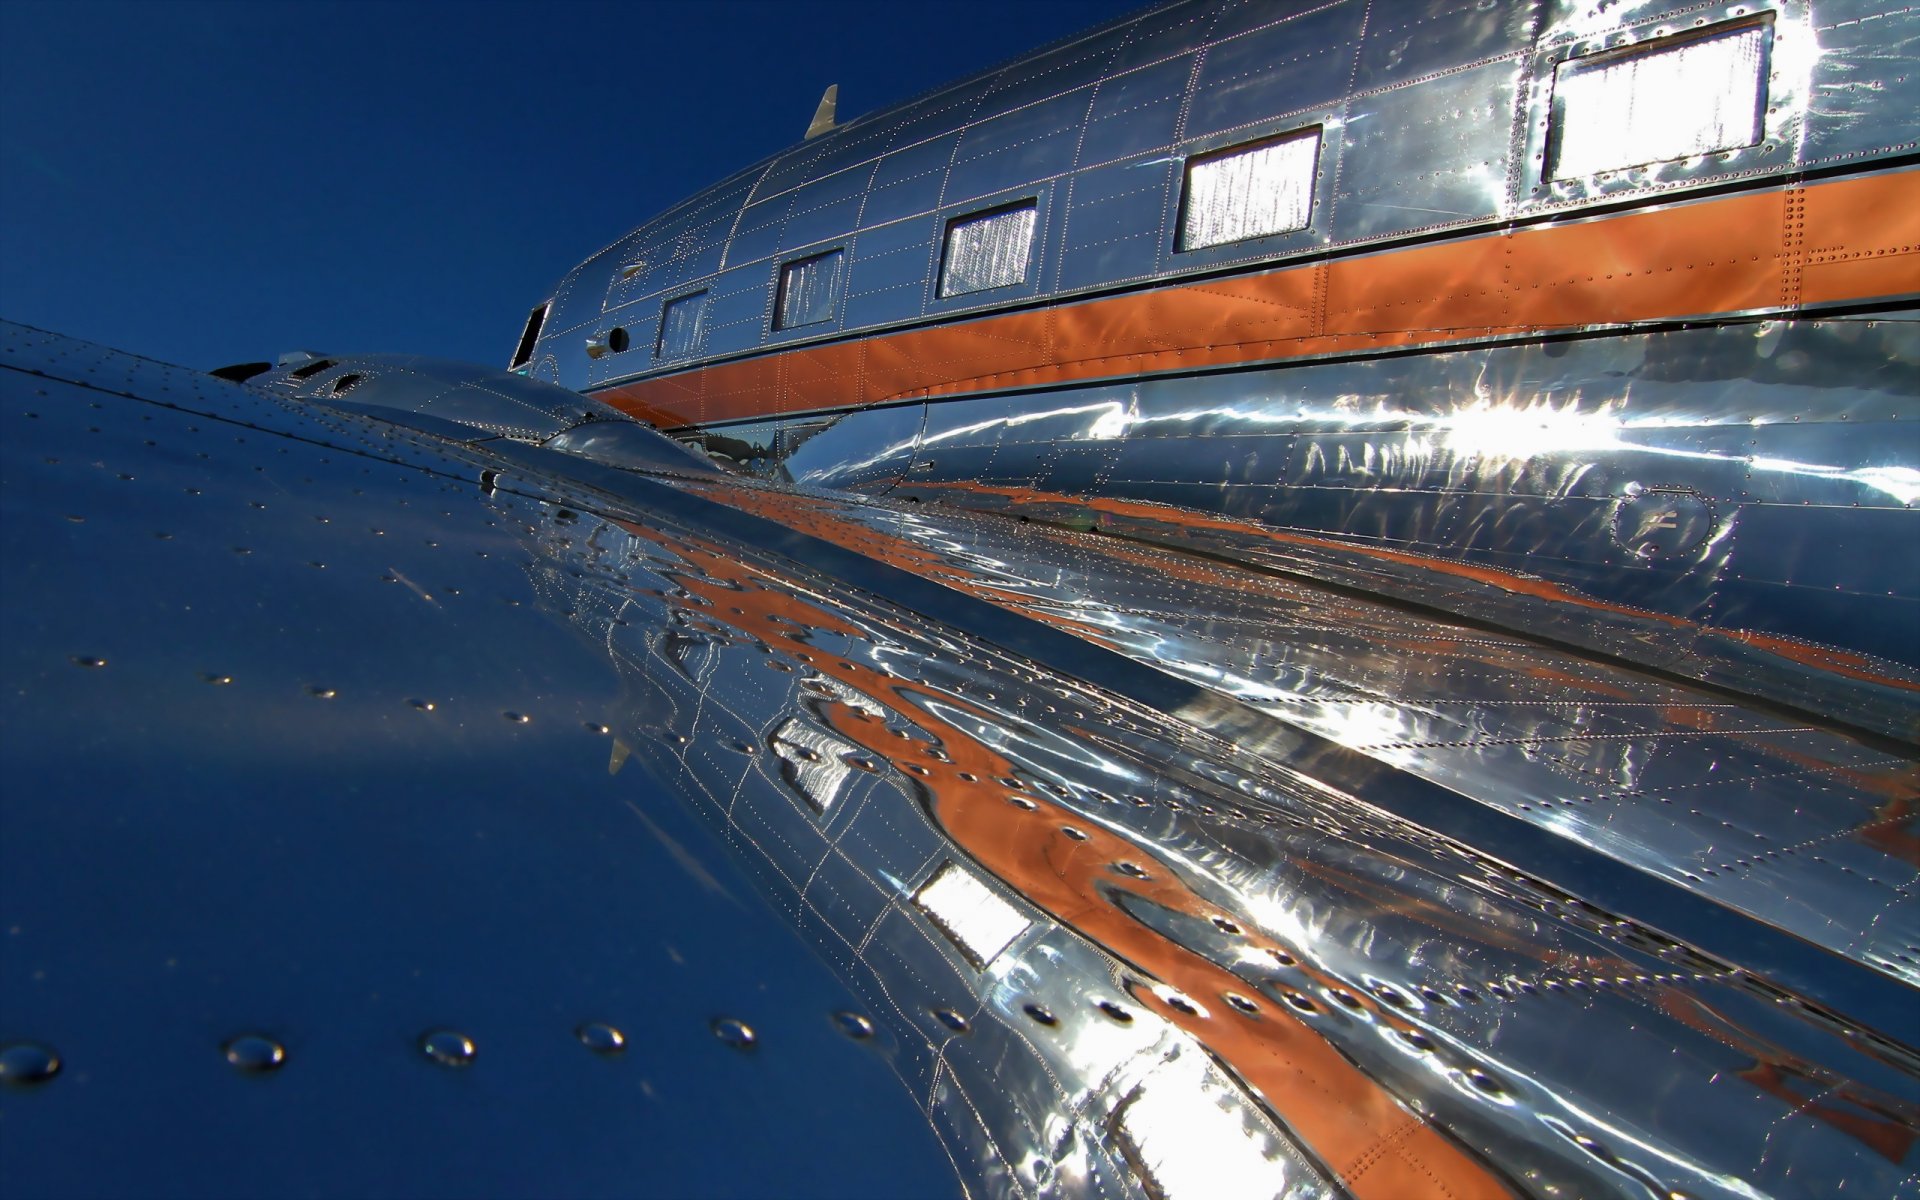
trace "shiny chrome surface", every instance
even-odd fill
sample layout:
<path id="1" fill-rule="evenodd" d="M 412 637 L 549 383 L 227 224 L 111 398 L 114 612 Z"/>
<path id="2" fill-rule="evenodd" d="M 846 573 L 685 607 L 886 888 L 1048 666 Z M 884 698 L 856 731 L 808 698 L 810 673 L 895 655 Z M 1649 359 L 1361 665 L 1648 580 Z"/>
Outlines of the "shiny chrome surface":
<path id="1" fill-rule="evenodd" d="M 247 381 L 270 393 L 404 425 L 436 437 L 472 445 L 498 438 L 550 446 L 600 463 L 634 469 L 703 474 L 715 472 L 714 463 L 609 406 L 550 384 L 487 368 L 414 356 L 390 355 L 301 355 Z"/>
<path id="2" fill-rule="evenodd" d="M 1920 855 L 1909 841 L 1920 774 L 1911 755 L 1794 717 L 1519 636 L 1453 622 L 1343 590 L 1115 539 L 912 505 L 715 483 L 690 486 L 771 519 L 912 570 L 1120 653 L 1546 831 L 1561 836 L 1913 985 L 1920 985 L 1920 914 L 1905 898 L 1920 878 Z"/>
<path id="3" fill-rule="evenodd" d="M 1761 186 L 1807 172 L 1866 169 L 1910 159 L 1920 136 L 1920 14 L 1863 0 L 1780 0 L 1762 5 L 1570 0 L 1431 0 L 1383 5 L 1356 0 L 1181 0 L 1118 20 L 883 112 L 862 115 L 703 190 L 586 259 L 557 283 L 535 373 L 582 390 L 684 370 L 688 360 L 652 353 L 665 304 L 683 292 L 707 290 L 712 306 L 697 357 L 722 360 L 793 343 L 771 321 L 779 262 L 844 246 L 846 301 L 804 336 L 819 340 L 986 312 L 1007 302 L 1003 293 L 959 294 L 938 287 L 947 224 L 987 207 L 1031 200 L 1037 205 L 1035 255 L 1022 302 L 1060 302 L 1132 286 L 1502 228 L 1502 223 L 1568 218 L 1625 201 L 1649 203 L 1715 188 Z M 1705 31 L 1758 28 L 1767 60 L 1758 141 L 1650 162 L 1624 147 L 1627 166 L 1577 175 L 1548 169 L 1556 131 L 1555 81 L 1566 63 L 1670 45 Z M 1179 236 L 1188 166 L 1219 150 L 1314 130 L 1320 141 L 1310 227 L 1276 222 L 1273 233 L 1207 247 Z M 591 356 L 588 344 L 615 326 L 631 331 L 633 351 Z M 1797 282 L 1734 308 L 1797 308 Z M 1900 211 L 1878 219 L 1912 228 Z M 1568 264 L 1604 273 L 1604 260 Z"/>
<path id="4" fill-rule="evenodd" d="M 1105 385 L 722 427 L 703 436 L 754 474 L 1034 516 L 1231 556 L 1292 574 L 1364 589 L 1768 698 L 1908 741 L 1920 737 L 1920 562 L 1906 550 L 1920 538 L 1919 324 L 1906 317 L 1761 322 Z"/>
<path id="5" fill-rule="evenodd" d="M 539 442 L 592 422 L 634 423 L 628 417 L 604 404 L 554 385 L 494 369 L 422 356 L 393 354 L 325 355 L 302 352 L 285 356 L 277 367 L 246 379 L 250 385 L 272 394 L 343 408 L 395 410 L 470 428 L 461 441 L 496 437 Z M 660 464 L 693 461 L 663 445 Z"/>
<path id="6" fill-rule="evenodd" d="M 1351 1198 L 1920 1196 L 1920 573 L 1914 253 L 1920 14 L 1847 0 L 1748 5 L 1178 1 L 810 138 L 679 205 L 577 267 L 533 313 L 511 374 L 413 357 L 291 355 L 242 384 L 0 324 L 0 760 L 0 1176 L 9 1194 L 854 1195 Z M 1608 143 L 1580 95 L 1696 45 L 1736 44 L 1765 74 L 1732 72 L 1693 125 Z M 624 414 L 673 413 L 698 455 Z"/>
<path id="7" fill-rule="evenodd" d="M 9 326 L 4 330 L 7 688 L 5 824 L 3 1039 L 57 1051 L 60 1074 L 0 1093 L 0 1163 L 22 1192 L 112 1190 L 127 1162 L 214 1194 L 290 1177 L 315 1190 L 512 1191 L 886 1194 L 935 1188 L 929 1128 L 972 1195 L 1729 1196 L 1911 1193 L 1920 1108 L 1910 944 L 1882 954 L 1874 935 L 1910 918 L 1911 761 L 1666 682 L 1336 591 L 1109 539 L 724 478 L 624 471 L 549 448 L 325 409 Z M 1732 835 L 1794 847 L 1754 871 L 1841 901 L 1817 931 L 1792 904 L 1764 906 L 1717 865 Z M 1873 922 L 1825 890 L 1811 851 L 1843 869 L 1908 871 Z M 927 889 L 957 870 L 1019 920 L 979 926 Z M 243 1035 L 285 1047 L 279 1069 L 245 1076 L 220 1060 Z M 590 1022 L 644 1034 L 615 1056 L 581 1045 Z M 420 1052 L 426 1035 L 465 1042 L 457 1072 Z M 125 1128 L 123 1156 L 87 1154 L 102 1128 Z M 830 975 L 773 927 L 794 926 Z"/>
<path id="8" fill-rule="evenodd" d="M 1783 0 L 1768 5 L 1458 1 L 1384 6 L 1191 0 L 1145 11 L 824 134 L 699 193 L 589 259 L 561 281 L 538 372 L 686 436 L 754 474 L 1088 524 L 1360 588 L 1730 689 L 1911 743 L 1920 736 L 1920 569 L 1913 554 L 1920 448 L 1914 429 L 1920 229 L 1920 12 L 1847 0 Z M 952 286 L 952 237 L 982 213 L 1032 211 L 1032 247 L 991 286 Z M 838 266 L 802 323 L 786 318 L 779 278 L 828 257 Z M 581 357 L 572 347 L 631 329 L 636 353 Z M 694 296 L 700 317 L 654 332 Z"/>

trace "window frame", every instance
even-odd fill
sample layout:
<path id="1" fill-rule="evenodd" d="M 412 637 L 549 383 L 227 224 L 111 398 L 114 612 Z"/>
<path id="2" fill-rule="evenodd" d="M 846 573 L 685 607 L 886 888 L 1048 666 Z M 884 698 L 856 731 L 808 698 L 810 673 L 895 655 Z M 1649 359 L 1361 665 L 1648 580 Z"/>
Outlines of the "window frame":
<path id="1" fill-rule="evenodd" d="M 1566 54 L 1554 59 L 1546 81 L 1551 91 L 1540 170 L 1541 183 L 1551 184 L 1571 182 L 1734 153 L 1760 146 L 1769 138 L 1768 121 L 1774 52 L 1774 11 L 1764 10 L 1726 20 L 1655 36 L 1623 45 Z M 1567 119 L 1566 98 L 1561 86 L 1567 78 L 1637 59 L 1651 59 L 1695 44 L 1757 31 L 1762 33 L 1754 123 L 1758 130 L 1756 140 L 1706 151 L 1621 164 L 1594 171 L 1565 175 L 1557 174 Z"/>
<path id="2" fill-rule="evenodd" d="M 700 353 L 707 331 L 707 319 L 712 300 L 712 287 L 702 287 L 666 297 L 662 300 L 652 357 L 657 362 L 675 361 L 697 357 Z M 704 299 L 696 320 L 695 332 L 688 349 L 668 354 L 665 348 L 665 337 L 668 330 L 668 317 L 674 306 L 695 299 Z"/>
<path id="3" fill-rule="evenodd" d="M 1037 251 L 1041 230 L 1039 194 L 1036 192 L 1011 201 L 1001 201 L 945 217 L 941 227 L 939 258 L 934 280 L 934 299 L 942 301 L 980 296 L 1030 284 L 1037 271 Z M 1027 210 L 1034 215 L 1027 234 L 1026 252 L 1021 277 L 1015 280 L 959 291 L 947 291 L 947 269 L 953 249 L 953 233 L 964 225 L 988 222 L 998 217 Z"/>
<path id="4" fill-rule="evenodd" d="M 849 272 L 848 242 L 838 242 L 775 260 L 774 287 L 768 330 L 770 336 L 837 325 L 846 290 L 846 279 Z M 836 273 L 826 315 L 810 320 L 787 322 L 783 320 L 790 273 L 794 268 L 835 256 L 840 257 L 840 265 Z"/>
<path id="5" fill-rule="evenodd" d="M 1327 157 L 1326 122 L 1317 120 L 1303 125 L 1297 124 L 1276 132 L 1207 148 L 1190 150 L 1182 158 L 1178 194 L 1172 222 L 1173 252 L 1181 256 L 1226 251 L 1234 247 L 1244 247 L 1270 239 L 1286 238 L 1312 234 L 1324 209 L 1321 191 Z M 1192 199 L 1193 169 L 1215 161 L 1251 153 L 1272 146 L 1308 139 L 1313 138 L 1314 150 L 1312 166 L 1308 174 L 1307 217 L 1302 225 L 1197 245 L 1187 244 L 1187 223 Z"/>

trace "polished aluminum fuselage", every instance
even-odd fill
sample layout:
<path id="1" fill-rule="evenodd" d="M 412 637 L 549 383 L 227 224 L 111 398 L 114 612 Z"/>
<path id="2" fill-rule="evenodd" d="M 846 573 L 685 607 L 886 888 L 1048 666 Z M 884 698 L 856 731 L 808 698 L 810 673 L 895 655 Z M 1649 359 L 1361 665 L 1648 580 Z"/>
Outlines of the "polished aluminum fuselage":
<path id="1" fill-rule="evenodd" d="M 1919 492 L 1920 14 L 1839 0 L 1749 5 L 1390 3 L 1171 3 L 806 140 L 688 200 L 587 260 L 535 309 L 510 373 L 407 356 L 297 354 L 202 375 L 0 322 L 4 818 L 0 867 L 0 1176 L 23 1193 L 354 1194 L 930 1194 L 1176 1200 L 1920 1195 Z M 1676 140 L 1705 61 L 1753 101 L 1708 113 L 1719 149 L 1595 167 Z M 1579 95 L 1661 78 L 1670 102 L 1608 124 Z"/>
<path id="2" fill-rule="evenodd" d="M 694 438 L 766 475 L 1126 528 L 1132 533 L 1301 569 L 1771 699 L 1905 740 L 1920 732 L 1920 580 L 1912 503 L 1920 494 L 1920 441 L 1910 432 L 1920 361 L 1913 325 L 1920 196 L 1911 150 L 1920 131 L 1919 19 L 1848 0 L 1760 8 L 1663 4 L 1172 5 L 1124 20 L 805 142 L 698 194 L 590 258 L 560 281 L 528 369 Z M 1764 33 L 1764 103 L 1751 145 L 1574 176 L 1557 169 L 1567 67 L 1744 27 Z M 1195 249 L 1182 247 L 1187 171 L 1213 153 L 1305 130 L 1319 140 L 1304 228 Z M 956 220 L 1023 202 L 1037 210 L 1029 267 L 1018 284 L 944 295 L 942 236 Z M 824 319 L 781 328 L 784 268 L 839 250 L 844 281 Z M 692 341 L 661 332 L 662 315 L 687 296 L 702 297 L 704 323 Z"/>

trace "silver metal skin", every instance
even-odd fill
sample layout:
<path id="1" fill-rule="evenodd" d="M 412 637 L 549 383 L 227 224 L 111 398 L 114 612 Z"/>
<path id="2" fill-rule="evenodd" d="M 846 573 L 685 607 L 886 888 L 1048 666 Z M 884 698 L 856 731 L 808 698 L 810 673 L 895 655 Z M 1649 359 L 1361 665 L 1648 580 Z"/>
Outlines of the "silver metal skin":
<path id="1" fill-rule="evenodd" d="M 1358 262 L 1499 233 L 1564 228 L 1628 211 L 1660 218 L 1733 196 L 1777 196 L 1789 240 L 1803 186 L 1910 173 L 1920 125 L 1920 15 L 1850 0 L 1731 5 L 1525 3 L 1245 4 L 1195 1 L 1146 11 L 818 136 L 699 193 L 589 258 L 557 284 L 534 374 L 605 395 L 784 352 L 951 326 L 1005 312 L 1048 310 L 1301 264 Z M 1920 439 L 1911 420 L 1919 371 L 1912 269 L 1888 292 L 1823 304 L 1782 287 L 1666 309 L 1663 316 L 1505 333 L 1468 314 L 1445 346 L 1250 354 L 1232 370 L 1116 366 L 1085 384 L 1022 386 L 957 375 L 947 394 L 852 408 L 828 390 L 759 419 L 689 417 L 681 434 L 758 473 L 1110 528 L 1367 588 L 1767 699 L 1908 742 L 1920 739 L 1920 569 L 1912 504 L 1920 489 Z M 1764 104 L 1754 144 L 1571 178 L 1555 175 L 1556 75 L 1569 61 L 1684 40 L 1690 31 L 1765 28 Z M 1231 147 L 1313 128 L 1321 139 L 1308 228 L 1193 250 L 1180 248 L 1184 165 Z M 1030 264 L 1017 284 L 955 294 L 941 283 L 955 221 L 1025 201 L 1038 207 Z M 782 329 L 769 315 L 784 265 L 839 248 L 847 255 L 843 301 L 830 320 Z M 705 296 L 705 326 L 692 354 L 650 353 L 665 306 L 692 293 Z M 1865 256 L 1912 255 L 1911 202 L 1881 209 L 1888 240 Z M 1386 307 L 1462 284 L 1413 276 L 1383 292 Z M 1610 245 L 1566 264 L 1568 287 L 1614 268 Z M 631 331 L 632 352 L 589 357 L 587 343 L 615 326 Z M 1696 265 L 1676 257 L 1649 269 L 1683 276 Z"/>
<path id="2" fill-rule="evenodd" d="M 793 1173 L 863 1190 L 829 1131 L 917 1108 L 972 1195 L 1415 1194 L 1570 1196 L 1909 1195 L 1920 1112 L 1910 923 L 1912 759 L 1712 694 L 1355 594 L 1109 537 L 724 476 L 619 469 L 546 446 L 280 397 L 9 325 L 3 332 L 9 563 L 42 583 L 4 588 L 11 642 L 7 790 L 7 918 L 33 939 L 4 962 L 45 982 L 7 987 L 7 1034 L 59 1052 L 63 1076 L 0 1093 L 6 1174 L 25 1194 L 114 1184 L 113 1161 L 76 1152 L 110 1114 L 143 1104 L 149 1079 L 219 1055 L 228 1020 L 287 1046 L 282 1099 L 264 1110 L 236 1072 L 191 1104 L 148 1108 L 137 1165 L 213 1194 L 316 1170 L 338 1190 L 375 1176 L 406 1192 L 501 1194 L 536 1161 L 548 1188 L 588 1191 L 644 1151 L 663 1190 L 696 1186 L 700 1161 L 775 1137 Z M 358 863 L 409 843 L 404 807 L 325 808 L 353 825 L 347 848 L 314 841 L 305 805 L 247 784 L 280 696 L 353 721 L 315 726 L 278 771 L 318 798 L 385 784 L 337 749 L 381 730 L 405 755 L 393 794 L 452 821 L 414 871 L 500 870 L 461 830 L 556 826 L 518 850 L 569 886 L 503 892 L 487 935 L 529 953 L 565 921 L 623 895 L 593 849 L 603 839 L 662 862 L 649 900 L 682 924 L 758 888 L 838 977 L 832 1000 L 771 942 L 737 946 L 742 992 L 706 1000 L 753 1041 L 645 1039 L 623 1056 L 676 1096 L 748 1045 L 756 1069 L 730 1086 L 807 1098 L 773 1129 L 734 1123 L 663 1146 L 631 1083 L 609 1093 L 563 1014 L 622 1006 L 600 972 L 485 955 L 480 973 L 456 965 L 476 919 L 468 904 L 392 910 Z M 422 1031 L 450 1031 L 476 1048 L 459 1073 L 533 1101 L 470 1162 L 382 1158 L 383 1138 L 274 1162 L 316 1112 L 354 1113 L 413 1138 L 464 1112 L 418 1049 Z M 255 886 L 262 852 L 308 900 L 263 891 L 249 907 L 147 905 L 132 934 L 213 969 L 153 1006 L 145 958 L 94 954 L 83 900 L 126 886 L 227 896 Z M 946 870 L 963 870 L 1017 918 L 1012 939 L 983 953 L 965 921 L 924 898 Z M 291 910 L 327 966 L 327 983 L 261 989 L 250 968 Z M 135 841 L 85 835 L 102 813 L 90 792 L 124 769 L 142 775 Z M 305 622 L 302 640 L 256 639 L 224 613 L 271 596 Z M 578 1093 L 628 1134 L 582 1139 L 552 1103 Z M 76 570 L 46 548 L 68 526 L 119 547 Z M 806 1027 L 893 1073 L 902 1086 L 821 1062 Z M 815 997 L 814 1027 L 750 997 L 755 979 Z M 236 1103 L 266 1115 L 255 1139 L 205 1136 Z M 184 606 L 198 622 L 157 643 L 136 622 Z M 211 824 L 189 800 L 212 777 L 236 781 Z M 608 930 L 585 920 L 561 961 L 584 965 Z M 157 540 L 146 525 L 204 502 L 181 539 Z M 849 1010 L 874 1031 L 849 1043 L 827 1015 Z M 93 733 L 104 705 L 125 733 L 104 751 Z M 149 1072 L 119 1067 L 127 1045 L 144 1046 Z M 189 877 L 169 849 L 197 846 Z M 100 603 L 139 592 L 151 608 Z"/>
<path id="3" fill-rule="evenodd" d="M 283 357 L 278 366 L 250 378 L 249 383 L 268 392 L 345 411 L 364 412 L 457 441 L 472 443 L 499 438 L 561 447 L 595 460 L 640 469 L 712 473 L 711 462 L 606 405 L 555 386 L 498 370 L 419 356 L 390 354 L 322 355 L 303 353 Z"/>
<path id="4" fill-rule="evenodd" d="M 1841 166 L 1858 171 L 1907 159 L 1920 132 L 1920 82 L 1905 68 L 1920 45 L 1920 18 L 1862 0 L 1727 4 L 1434 1 L 1400 4 L 1182 0 L 1122 19 L 882 112 L 860 116 L 697 193 L 586 259 L 558 282 L 532 372 L 583 391 L 680 368 L 652 357 L 662 299 L 707 287 L 714 307 L 700 357 L 719 359 L 796 341 L 768 322 L 777 264 L 844 243 L 852 266 L 845 304 L 831 328 L 808 327 L 810 339 L 993 310 L 1012 300 L 1050 300 L 1436 235 L 1457 236 L 1535 217 L 1563 218 L 1629 199 L 1639 204 Z M 1533 159 L 1545 153 L 1556 62 L 1761 14 L 1771 22 L 1773 50 L 1762 144 L 1585 177 L 1542 181 Z M 1182 163 L 1187 156 L 1311 125 L 1324 129 L 1314 229 L 1194 252 L 1174 248 Z M 943 297 L 935 286 L 945 221 L 1038 193 L 1042 233 L 1030 291 Z M 590 359 L 588 340 L 617 325 L 631 333 L 631 352 Z"/>
<path id="5" fill-rule="evenodd" d="M 1920 985 L 1920 912 L 1904 901 L 1920 867 L 1905 837 L 1912 791 L 1920 780 L 1911 756 L 1789 715 L 1508 633 L 1462 624 L 1340 588 L 1192 558 L 1118 539 L 889 500 L 870 503 L 810 490 L 803 501 L 764 484 L 690 484 L 710 496 L 922 572 L 973 595 L 1065 630 L 1372 760 L 1666 881 L 1693 897 L 1736 910 L 1910 985 Z M 1365 770 L 1368 800 L 1390 806 L 1393 784 Z M 1336 775 L 1329 746 L 1314 744 L 1312 769 L 1324 780 Z M 1888 989 L 1894 1020 L 1910 1020 L 1905 989 Z M 1640 880 L 1634 900 L 1644 914 L 1662 891 Z M 1833 980 L 1808 977 L 1802 986 L 1819 991 Z M 1283 753 L 1269 730 L 1267 753 Z"/>
<path id="6" fill-rule="evenodd" d="M 1115 1200 L 1920 1196 L 1920 560 L 1914 554 L 1920 340 L 1907 211 L 1884 213 L 1887 244 L 1798 245 L 1797 223 L 1834 196 L 1910 195 L 1920 131 L 1920 14 L 1837 0 L 1748 5 L 1233 3 L 1181 0 L 839 126 L 697 195 L 577 267 L 555 290 L 521 373 L 408 357 L 299 355 L 210 377 L 0 322 L 0 1097 L 0 1178 L 12 1194 L 366 1194 L 956 1195 Z M 1750 144 L 1577 176 L 1612 152 L 1559 80 L 1727 36 L 1768 56 Z M 1591 252 L 1548 290 L 1576 297 L 1618 275 L 1704 307 L 1598 323 L 1485 317 L 1472 278 L 1418 281 L 1417 264 L 1547 231 Z M 1687 261 L 1633 259 L 1637 229 L 1706 231 L 1701 213 L 1768 212 L 1790 271 L 1742 301 L 1686 281 Z M 1289 269 L 1319 270 L 1316 343 L 1208 359 L 1210 304 Z M 1327 316 L 1433 302 L 1444 291 L 1461 325 L 1341 343 Z M 971 350 L 1028 320 L 1044 323 L 1048 362 L 988 371 Z M 716 379 L 675 431 L 699 453 L 632 416 L 674 379 Z M 803 396 L 790 365 L 872 337 L 880 350 Z M 927 384 L 876 391 L 900 345 L 934 347 Z M 1331 279 L 1385 263 L 1373 300 L 1342 298 Z M 1184 208 L 1195 163 L 1219 212 Z"/>
<path id="7" fill-rule="evenodd" d="M 13 1200 L 67 1196 L 847 1196 L 965 1194 L 940 1143 L 895 1083 L 882 1038 L 855 1045 L 829 1021 L 855 1001 L 691 814 L 641 770 L 608 775 L 610 701 L 620 690 L 604 655 L 540 613 L 522 530 L 570 518 L 549 501 L 480 482 L 490 459 L 450 453 L 460 441 L 4 323 L 0 327 L 0 970 L 0 1191 Z M 228 1047 L 249 1034 L 282 1046 L 285 1061 L 266 1073 L 237 1071 Z M 606 1059 L 575 1037 L 585 1022 L 609 1022 L 628 1035 L 627 1054 Z M 760 1037 L 752 1057 L 738 1054 L 708 1032 L 715 1018 L 745 1019 Z M 14 1072 L 22 1043 L 57 1055 L 51 1079 Z M 845 1089 L 829 1108 L 818 1103 L 823 1077 Z"/>
<path id="8" fill-rule="evenodd" d="M 301 355 L 253 378 L 254 386 L 341 411 L 364 413 L 451 440 L 474 444 L 500 438 L 550 446 L 600 463 L 632 469 L 710 474 L 718 469 L 707 455 L 695 452 L 606 405 L 555 386 L 520 376 L 448 361 L 398 355 Z"/>
<path id="9" fill-rule="evenodd" d="M 1747 324 L 1123 384 L 870 411 L 709 431 L 705 444 L 730 449 L 758 474 L 1062 521 L 1243 558 L 1296 575 L 1347 584 L 1776 700 L 1908 741 L 1920 734 L 1920 556 L 1899 552 L 1920 534 L 1912 506 L 1920 494 L 1920 322 L 1880 317 Z"/>

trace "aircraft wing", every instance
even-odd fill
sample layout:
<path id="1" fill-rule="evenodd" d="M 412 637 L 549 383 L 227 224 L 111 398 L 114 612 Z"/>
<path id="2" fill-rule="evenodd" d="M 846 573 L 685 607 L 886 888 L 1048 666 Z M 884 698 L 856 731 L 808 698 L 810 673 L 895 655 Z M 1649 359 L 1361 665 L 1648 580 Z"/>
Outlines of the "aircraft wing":
<path id="1" fill-rule="evenodd" d="M 8 325 L 0 387 L 4 395 L 5 786 L 0 811 L 0 1040 L 9 1045 L 0 1095 L 0 1151 L 9 1195 L 814 1195 L 959 1193 L 947 1156 L 878 1053 L 838 1032 L 831 1015 L 857 1002 L 725 852 L 725 840 L 636 767 L 608 774 L 614 746 L 631 742 L 616 664 L 554 608 L 550 586 L 568 570 L 536 546 L 603 527 L 531 493 L 479 490 L 479 457 L 361 416 L 295 406 L 217 379 Z M 440 1065 L 421 1040 L 441 1030 L 471 1040 L 470 1066 Z M 58 1055 L 58 1075 L 34 1085 L 26 1044 Z M 745 1022 L 758 1040 L 740 1050 L 712 1031 L 724 1019 Z"/>
<path id="2" fill-rule="evenodd" d="M 1916 771 L 1907 750 L 1693 684 L 1330 584 L 1093 533 L 730 477 L 627 425 L 475 377 L 419 387 L 427 369 L 373 361 L 348 388 L 308 395 L 290 373 L 232 383 L 13 325 L 0 327 L 5 792 L 0 798 L 0 1168 L 10 1194 L 819 1195 L 1755 1196 L 1910 1192 L 1920 1120 Z"/>

